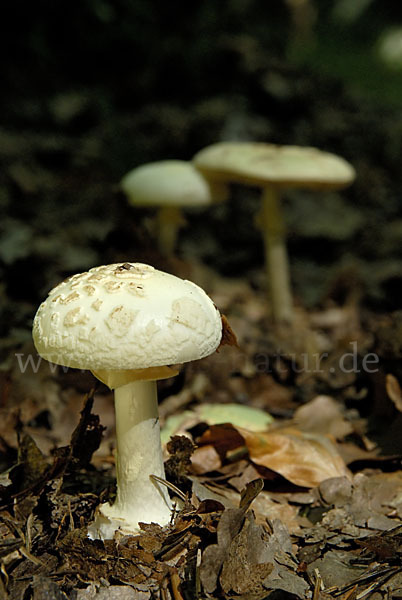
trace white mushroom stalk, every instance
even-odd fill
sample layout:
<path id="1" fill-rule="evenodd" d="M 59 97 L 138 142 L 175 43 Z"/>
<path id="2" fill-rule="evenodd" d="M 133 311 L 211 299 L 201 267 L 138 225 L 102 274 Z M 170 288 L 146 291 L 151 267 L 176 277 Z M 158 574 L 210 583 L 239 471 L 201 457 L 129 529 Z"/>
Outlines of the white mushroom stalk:
<path id="1" fill-rule="evenodd" d="M 222 339 L 222 322 L 219 312 L 204 291 L 194 284 L 140 263 L 125 263 L 97 267 L 86 273 L 75 275 L 54 288 L 39 308 L 34 320 L 33 337 L 37 351 L 42 357 L 64 366 L 91 370 L 95 376 L 115 391 L 117 474 L 117 495 L 114 504 L 101 504 L 94 522 L 89 529 L 89 537 L 104 539 L 112 538 L 117 530 L 125 534 L 139 533 L 139 522 L 154 522 L 164 525 L 168 524 L 172 515 L 170 499 L 165 486 L 150 476 L 165 479 L 160 437 L 156 388 L 156 381 L 178 373 L 169 366 L 203 358 L 216 350 Z"/>
<path id="2" fill-rule="evenodd" d="M 115 389 L 116 442 L 117 460 L 116 464 L 117 496 L 113 505 L 106 503 L 100 506 L 95 522 L 89 528 L 89 537 L 105 539 L 113 537 L 115 530 L 126 531 L 132 533 L 140 530 L 139 522 L 153 522 L 163 525 L 168 524 L 172 516 L 172 506 L 166 486 L 150 478 L 152 474 L 164 480 L 165 476 L 160 438 L 156 381 L 134 381 Z"/>

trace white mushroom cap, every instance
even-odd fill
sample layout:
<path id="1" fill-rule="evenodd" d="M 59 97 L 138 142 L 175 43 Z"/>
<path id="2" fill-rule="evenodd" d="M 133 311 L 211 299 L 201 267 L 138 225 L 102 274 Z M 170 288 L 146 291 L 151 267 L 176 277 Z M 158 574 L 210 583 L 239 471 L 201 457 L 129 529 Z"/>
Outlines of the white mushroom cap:
<path id="1" fill-rule="evenodd" d="M 93 268 L 88 272 L 75 275 L 55 287 L 38 309 L 33 326 L 33 339 L 39 355 L 54 363 L 71 367 L 94 370 L 99 369 L 142 369 L 186 362 L 202 358 L 214 352 L 221 340 L 222 332 L 221 317 L 214 304 L 203 290 L 193 283 L 155 269 L 151 266 L 139 263 L 121 263 Z"/>
<path id="2" fill-rule="evenodd" d="M 336 189 L 351 184 L 355 177 L 355 172 L 352 166 L 344 159 L 335 155 L 312 147 L 286 146 L 254 142 L 221 142 L 209 146 L 203 149 L 194 156 L 193 161 L 195 165 L 206 177 L 216 181 L 227 182 L 233 182 L 264 187 L 268 184 L 274 184 L 286 187 L 323 188 Z"/>
<path id="3" fill-rule="evenodd" d="M 211 203 L 211 191 L 208 183 L 198 170 L 189 162 L 178 160 L 167 160 L 144 164 L 134 169 L 124 176 L 121 182 L 121 188 L 127 196 L 130 204 L 137 206 L 195 206 L 204 206 Z"/>

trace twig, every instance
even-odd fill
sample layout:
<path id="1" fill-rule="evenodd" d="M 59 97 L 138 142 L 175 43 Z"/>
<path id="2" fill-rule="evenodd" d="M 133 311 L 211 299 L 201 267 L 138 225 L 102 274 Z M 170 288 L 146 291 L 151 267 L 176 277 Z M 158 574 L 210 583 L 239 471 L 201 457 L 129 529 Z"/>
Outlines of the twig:
<path id="1" fill-rule="evenodd" d="M 178 488 L 173 484 L 162 478 L 158 476 L 151 474 L 150 479 L 154 480 L 164 485 L 171 490 L 185 502 L 187 501 L 187 498 L 185 494 Z"/>

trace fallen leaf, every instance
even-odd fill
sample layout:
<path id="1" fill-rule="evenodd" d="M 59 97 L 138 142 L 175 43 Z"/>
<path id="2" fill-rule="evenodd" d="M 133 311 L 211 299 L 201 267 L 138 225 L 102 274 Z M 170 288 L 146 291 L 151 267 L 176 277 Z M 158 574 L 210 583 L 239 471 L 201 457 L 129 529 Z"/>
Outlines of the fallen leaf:
<path id="1" fill-rule="evenodd" d="M 296 533 L 300 531 L 300 524 L 298 518 L 300 507 L 291 504 L 284 499 L 280 502 L 272 500 L 270 493 L 263 490 L 253 502 L 251 507 L 256 519 L 256 523 L 266 526 L 267 520 L 271 521 L 278 519 L 285 525 L 291 534 Z"/>
<path id="2" fill-rule="evenodd" d="M 216 425 L 226 423 L 230 423 L 235 427 L 240 426 L 252 431 L 261 431 L 267 428 L 273 421 L 272 416 L 265 411 L 252 407 L 240 404 L 231 403 L 225 404 L 215 404 L 203 403 L 194 411 L 199 415 L 199 419 L 209 425 Z"/>
<path id="3" fill-rule="evenodd" d="M 211 425 L 216 425 L 229 423 L 235 427 L 240 426 L 253 431 L 260 431 L 266 429 L 273 421 L 273 417 L 265 411 L 260 409 L 240 404 L 232 403 L 201 403 L 192 410 L 185 410 L 178 414 L 172 415 L 167 418 L 161 432 L 161 439 L 163 444 L 166 444 L 172 435 L 185 434 L 185 432 L 201 422 Z"/>
<path id="4" fill-rule="evenodd" d="M 317 434 L 309 434 L 301 432 L 293 428 L 276 429 L 268 432 L 250 432 L 245 429 L 237 428 L 244 439 L 251 459 L 254 463 L 275 471 L 293 483 L 303 487 L 316 487 L 321 481 L 334 477 L 348 476 L 348 471 L 334 444 L 325 436 Z"/>
<path id="5" fill-rule="evenodd" d="M 53 600 L 68 600 L 67 595 L 61 590 L 59 586 L 48 577 L 40 576 L 33 576 L 33 600 L 48 600 L 50 597 Z"/>
<path id="6" fill-rule="evenodd" d="M 388 396 L 395 406 L 399 412 L 402 412 L 402 391 L 399 383 L 396 377 L 390 373 L 386 375 L 386 391 Z"/>
<path id="7" fill-rule="evenodd" d="M 141 590 L 135 589 L 129 586 L 109 586 L 105 588 L 100 588 L 97 586 L 91 584 L 86 590 L 77 590 L 77 600 L 148 600 L 151 596 L 151 590 Z"/>
<path id="8" fill-rule="evenodd" d="M 237 347 L 239 347 L 236 335 L 232 329 L 225 315 L 221 315 L 222 325 L 222 335 L 219 347 L 218 346 L 218 351 L 221 346 L 227 345 Z"/>
<path id="9" fill-rule="evenodd" d="M 183 436 L 173 436 L 167 445 L 167 450 L 169 454 L 169 458 L 165 465 L 165 471 L 168 476 L 176 482 L 180 483 L 186 476 L 191 466 L 191 455 L 193 454 L 195 447 L 191 440 L 187 437 Z"/>
<path id="10" fill-rule="evenodd" d="M 342 439 L 353 431 L 353 427 L 344 417 L 340 406 L 332 397 L 324 395 L 319 395 L 309 402 L 297 409 L 294 415 L 294 421 L 298 428 L 304 431 L 313 432 L 332 435 L 335 439 Z"/>
<path id="11" fill-rule="evenodd" d="M 235 594 L 237 598 L 258 600 L 266 597 L 267 593 L 264 582 L 272 572 L 274 568 L 273 563 L 266 560 L 265 555 L 264 532 L 262 528 L 254 523 L 251 519 L 247 519 L 238 535 L 233 540 L 230 545 L 228 556 L 223 565 L 220 580 L 221 585 L 226 597 L 232 598 Z"/>
<path id="12" fill-rule="evenodd" d="M 225 424 L 217 425 L 213 425 L 203 433 L 201 437 L 196 440 L 196 444 L 200 447 L 206 445 L 213 445 L 222 460 L 226 458 L 227 453 L 244 445 L 244 439 L 240 432 L 241 428 L 239 427 L 235 428 L 231 424 L 227 423 Z"/>
<path id="13" fill-rule="evenodd" d="M 220 457 L 213 445 L 206 445 L 196 449 L 191 459 L 192 470 L 194 473 L 199 475 L 218 470 L 222 466 L 222 462 Z"/>
<path id="14" fill-rule="evenodd" d="M 228 555 L 231 542 L 239 532 L 244 521 L 244 511 L 241 509 L 228 509 L 223 512 L 218 525 L 217 532 L 217 544 L 212 544 L 207 547 L 202 555 L 202 559 L 200 569 L 200 579 L 204 588 L 207 593 L 213 593 L 218 584 L 218 579 L 223 563 Z"/>
<path id="15" fill-rule="evenodd" d="M 243 510 L 247 511 L 251 504 L 257 497 L 262 490 L 264 485 L 263 479 L 259 478 L 252 481 L 247 484 L 244 489 L 241 490 L 240 497 L 240 506 Z"/>
<path id="16" fill-rule="evenodd" d="M 222 567 L 220 582 L 227 599 L 235 597 L 239 600 L 261 600 L 267 598 L 267 590 L 280 590 L 300 598 L 305 598 L 308 586 L 302 577 L 297 574 L 298 563 L 292 552 L 292 547 L 289 535 L 285 527 L 276 519 L 272 525 L 273 531 L 269 536 L 261 526 L 256 524 L 252 513 L 248 513 L 240 532 L 232 540 Z"/>

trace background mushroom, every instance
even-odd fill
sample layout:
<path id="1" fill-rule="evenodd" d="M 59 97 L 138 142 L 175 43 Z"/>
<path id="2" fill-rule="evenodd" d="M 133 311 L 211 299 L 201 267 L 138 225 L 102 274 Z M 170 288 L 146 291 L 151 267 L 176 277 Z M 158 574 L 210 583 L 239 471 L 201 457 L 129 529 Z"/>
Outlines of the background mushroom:
<path id="1" fill-rule="evenodd" d="M 352 183 L 355 177 L 355 171 L 347 161 L 335 155 L 310 147 L 284 146 L 262 143 L 238 142 L 223 142 L 206 147 L 194 156 L 193 161 L 198 170 L 210 181 L 223 184 L 236 183 L 262 188 L 262 205 L 259 217 L 259 223 L 264 238 L 266 266 L 271 295 L 272 315 L 276 321 L 291 321 L 293 312 L 286 242 L 286 229 L 280 204 L 280 196 L 284 188 L 297 187 L 315 190 L 323 189 L 330 190 L 339 189 Z"/>
<path id="2" fill-rule="evenodd" d="M 210 204 L 213 198 L 218 199 L 225 194 L 225 187 L 217 186 L 211 186 L 194 166 L 189 162 L 178 160 L 167 160 L 150 163 L 137 167 L 124 176 L 121 182 L 121 187 L 131 205 L 145 207 L 158 207 L 157 221 L 159 249 L 163 254 L 169 256 L 174 253 L 178 230 L 185 222 L 182 212 L 182 208 L 197 208 L 204 207 Z"/>
<path id="3" fill-rule="evenodd" d="M 214 304 L 201 288 L 194 284 L 140 263 L 125 263 L 98 267 L 71 277 L 54 288 L 38 309 L 33 326 L 33 339 L 39 355 L 54 363 L 74 368 L 89 369 L 110 388 L 115 389 L 116 435 L 117 459 L 117 495 L 114 505 L 104 504 L 99 507 L 96 519 L 88 531 L 93 538 L 111 538 L 118 529 L 126 533 L 136 533 L 139 529 L 138 522 L 156 522 L 164 526 L 171 519 L 171 505 L 166 487 L 150 479 L 150 474 L 164 479 L 164 472 L 158 415 L 156 380 L 178 374 L 169 365 L 200 359 L 212 353 L 221 342 L 222 326 L 220 315 Z"/>

